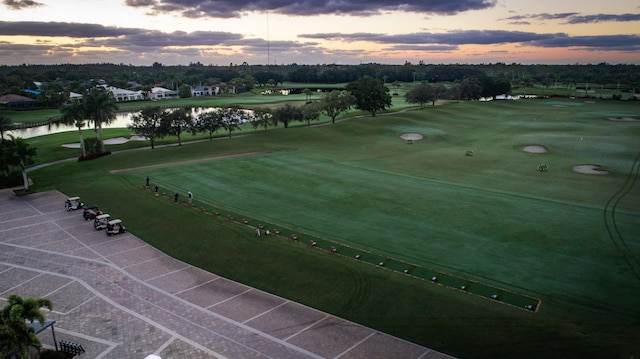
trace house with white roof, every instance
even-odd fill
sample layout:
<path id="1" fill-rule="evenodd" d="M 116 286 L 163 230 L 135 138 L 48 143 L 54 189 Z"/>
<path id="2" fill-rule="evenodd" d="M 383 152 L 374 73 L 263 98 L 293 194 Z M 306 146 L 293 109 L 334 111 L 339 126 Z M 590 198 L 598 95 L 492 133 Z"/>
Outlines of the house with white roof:
<path id="1" fill-rule="evenodd" d="M 130 101 L 143 100 L 144 96 L 141 90 L 135 91 L 124 89 L 117 88 L 114 88 L 110 89 L 113 94 L 113 96 L 118 102 L 123 101 Z"/>
<path id="2" fill-rule="evenodd" d="M 147 98 L 154 100 L 170 98 L 178 98 L 178 94 L 177 91 L 175 91 L 160 87 L 153 87 L 147 94 Z"/>
<path id="3" fill-rule="evenodd" d="M 72 92 L 70 92 L 69 95 L 69 101 L 71 102 L 75 101 L 82 102 L 83 96 L 83 95 L 78 93 Z"/>

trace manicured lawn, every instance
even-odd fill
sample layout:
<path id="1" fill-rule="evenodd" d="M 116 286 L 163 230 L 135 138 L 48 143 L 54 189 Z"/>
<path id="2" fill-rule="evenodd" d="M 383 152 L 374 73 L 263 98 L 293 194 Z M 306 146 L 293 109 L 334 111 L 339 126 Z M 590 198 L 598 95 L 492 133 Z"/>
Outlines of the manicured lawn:
<path id="1" fill-rule="evenodd" d="M 640 190 L 637 186 L 640 122 L 609 121 L 608 117 L 640 116 L 640 105 L 628 102 L 589 103 L 579 100 L 539 100 L 535 101 L 455 103 L 398 114 L 358 118 L 326 126 L 242 131 L 246 136 L 145 151 L 124 152 L 87 162 L 69 162 L 31 172 L 36 191 L 54 188 L 99 204 L 112 215 L 122 218 L 133 233 L 171 255 L 208 270 L 459 357 L 539 358 L 629 357 L 640 355 L 636 343 L 640 341 L 639 277 L 640 227 Z M 452 274 L 541 299 L 540 311 L 533 313 L 353 260 L 351 250 L 346 258 L 308 246 L 307 238 L 321 238 L 359 250 Z M 225 221 L 227 214 L 282 231 L 283 236 L 256 239 L 252 227 Z M 573 172 L 573 164 L 597 164 L 612 172 L 606 176 Z M 196 195 L 196 209 L 174 204 L 169 197 L 177 190 L 184 200 L 189 189 Z M 184 164 L 174 162 L 261 151 L 267 153 Z M 168 196 L 156 196 L 142 188 L 146 175 Z M 408 145 L 399 135 L 408 132 L 421 133 L 425 138 Z M 548 153 L 525 153 L 522 147 L 535 144 L 547 147 Z M 550 165 L 547 173 L 535 170 L 541 162 Z M 164 163 L 171 165 L 149 169 L 135 167 Z M 299 242 L 285 239 L 290 234 L 301 236 Z M 40 143 L 45 149 L 54 149 L 53 143 Z M 112 174 L 111 170 L 133 169 Z"/>

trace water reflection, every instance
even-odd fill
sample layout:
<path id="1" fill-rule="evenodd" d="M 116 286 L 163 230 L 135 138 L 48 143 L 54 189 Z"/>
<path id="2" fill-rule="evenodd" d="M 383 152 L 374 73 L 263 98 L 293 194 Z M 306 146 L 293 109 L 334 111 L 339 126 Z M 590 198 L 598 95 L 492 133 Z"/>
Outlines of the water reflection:
<path id="1" fill-rule="evenodd" d="M 50 126 L 42 126 L 23 129 L 17 129 L 6 133 L 11 134 L 15 137 L 28 138 L 58 133 L 78 130 L 74 125 L 64 125 L 62 124 L 58 126 L 54 125 Z M 103 125 L 103 128 L 125 128 L 131 124 L 131 113 L 122 113 L 117 115 L 115 120 L 108 125 Z M 83 129 L 89 129 L 93 128 L 93 125 L 87 121 Z"/>
<path id="2" fill-rule="evenodd" d="M 78 130 L 74 125 L 64 125 L 62 124 L 58 126 L 54 125 L 50 126 L 42 126 L 23 129 L 18 129 L 4 133 L 6 134 L 10 134 L 15 137 L 28 138 L 64 132 L 74 131 Z M 132 122 L 131 117 L 133 113 L 118 113 L 115 120 L 108 125 L 103 125 L 102 129 L 111 128 L 127 128 Z M 194 116 L 203 112 L 207 112 L 219 109 L 212 107 L 210 108 L 198 108 L 193 110 L 193 114 Z M 93 129 L 93 124 L 86 121 L 85 127 L 82 129 Z"/>

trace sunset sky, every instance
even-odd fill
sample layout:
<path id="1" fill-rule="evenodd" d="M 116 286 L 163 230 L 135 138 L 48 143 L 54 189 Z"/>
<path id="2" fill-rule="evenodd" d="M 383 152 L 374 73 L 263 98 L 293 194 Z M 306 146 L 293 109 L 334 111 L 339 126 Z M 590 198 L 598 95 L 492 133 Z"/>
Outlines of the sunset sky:
<path id="1" fill-rule="evenodd" d="M 118 63 L 149 66 L 155 62 L 172 65 L 200 62 L 205 65 L 251 64 L 348 64 L 371 63 L 393 64 L 414 63 L 507 63 L 538 64 L 611 63 L 640 64 L 640 2 L 631 0 L 303 0 L 296 1 L 273 0 L 2 0 L 0 7 L 0 64 Z"/>

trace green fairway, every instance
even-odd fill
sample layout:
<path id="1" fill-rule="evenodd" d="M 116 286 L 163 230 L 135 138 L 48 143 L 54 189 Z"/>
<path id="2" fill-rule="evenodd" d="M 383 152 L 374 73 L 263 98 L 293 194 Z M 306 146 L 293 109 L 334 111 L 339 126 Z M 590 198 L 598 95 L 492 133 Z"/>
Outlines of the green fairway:
<path id="1" fill-rule="evenodd" d="M 170 254 L 211 271 L 460 357 L 540 358 L 601 357 L 627 358 L 640 355 L 635 343 L 640 341 L 640 189 L 636 183 L 640 169 L 640 121 L 611 121 L 623 118 L 640 118 L 640 105 L 633 102 L 591 102 L 556 98 L 552 100 L 453 103 L 400 113 L 356 118 L 330 125 L 241 132 L 244 136 L 147 151 L 131 151 L 81 163 L 71 162 L 32 171 L 36 190 L 54 188 L 99 204 L 112 214 L 124 219 L 133 233 Z M 488 298 L 499 287 L 501 300 L 517 303 L 515 308 L 353 260 L 354 254 L 370 255 L 376 262 L 393 258 L 384 267 L 401 272 L 407 262 L 423 279 L 450 272 L 449 287 L 479 283 L 489 285 L 475 293 Z M 251 227 L 258 224 L 281 231 L 281 236 L 256 240 Z M 195 194 L 195 209 L 173 204 L 169 197 L 178 191 L 184 201 L 189 190 Z M 518 294 L 541 299 L 537 313 L 524 310 Z M 610 174 L 575 173 L 573 165 L 596 164 Z M 141 187 L 147 175 L 166 194 L 158 197 Z M 409 143 L 399 137 L 405 133 L 420 133 L 424 139 Z M 533 153 L 522 150 L 529 145 L 544 146 L 549 152 Z M 247 219 L 249 227 L 223 220 L 230 213 L 236 220 Z M 328 247 L 336 244 L 344 257 L 329 255 Z M 321 249 L 308 247 L 308 238 L 322 240 Z M 547 172 L 537 171 L 538 164 L 548 164 Z M 286 240 L 291 233 L 300 237 L 299 241 Z M 109 146 L 113 152 L 128 147 Z"/>

